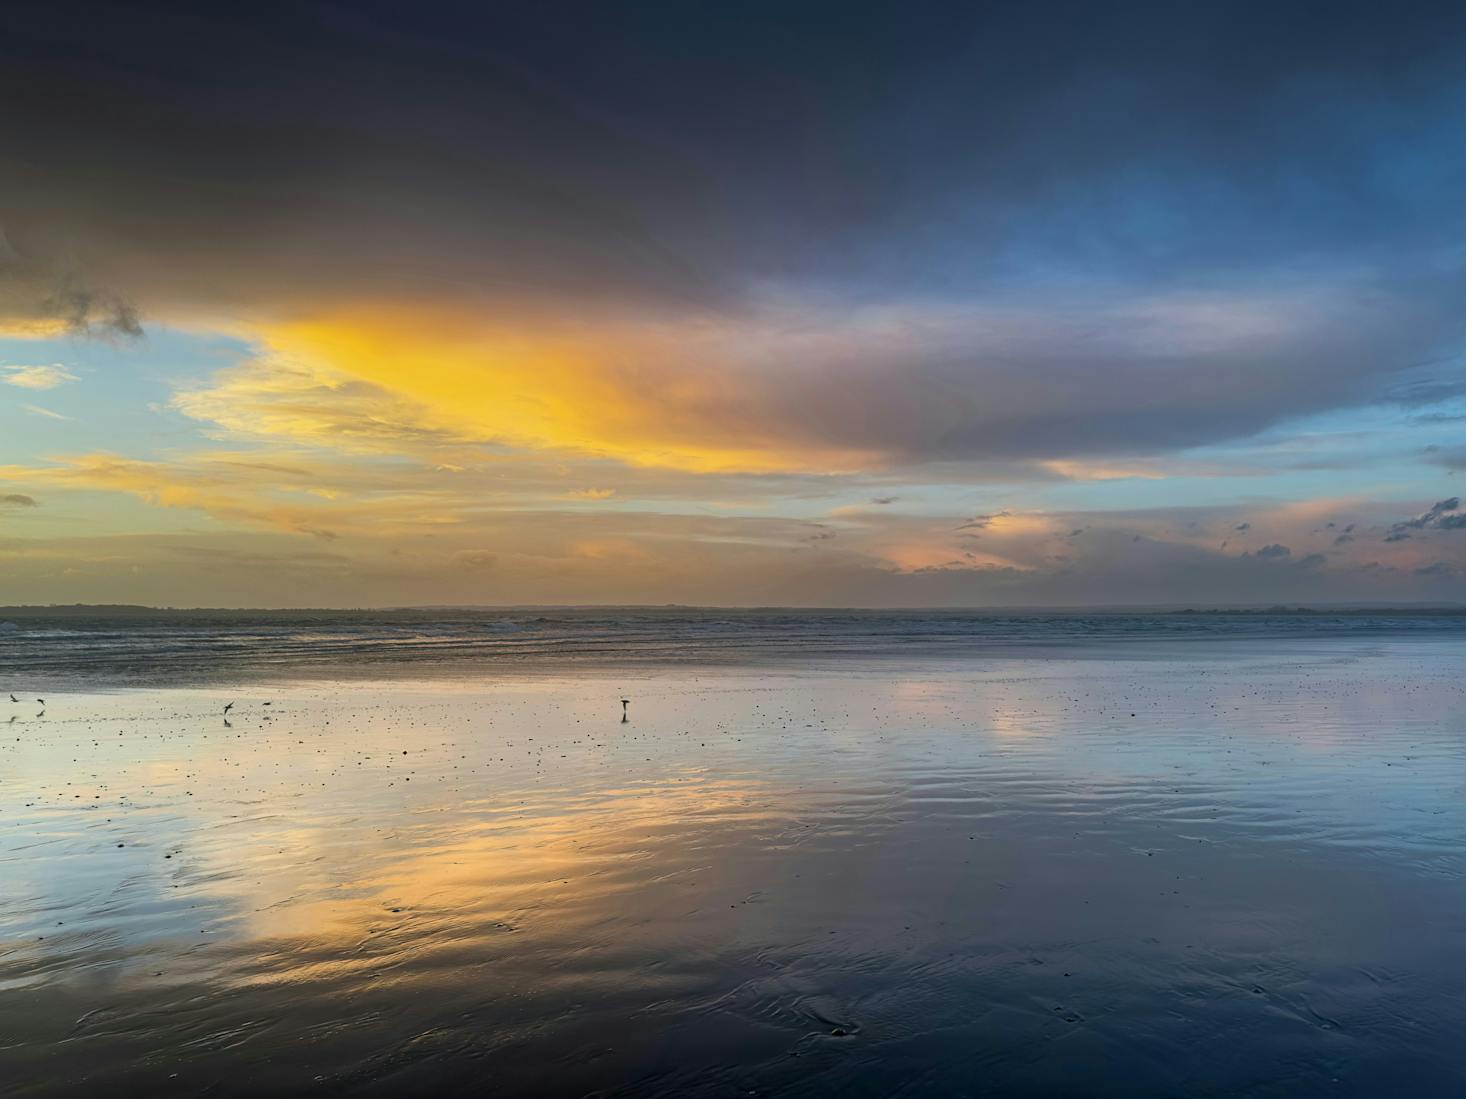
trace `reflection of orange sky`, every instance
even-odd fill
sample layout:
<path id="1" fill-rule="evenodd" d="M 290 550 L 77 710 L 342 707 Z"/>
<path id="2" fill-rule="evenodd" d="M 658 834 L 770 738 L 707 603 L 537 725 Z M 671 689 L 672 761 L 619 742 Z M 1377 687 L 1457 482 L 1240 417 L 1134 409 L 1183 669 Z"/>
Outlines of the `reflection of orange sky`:
<path id="1" fill-rule="evenodd" d="M 353 722 L 353 713 L 275 695 L 281 722 L 260 726 L 257 706 L 222 734 L 215 724 L 179 757 L 151 723 L 124 724 L 129 740 L 100 742 L 111 782 L 67 785 L 64 794 L 108 802 L 126 793 L 131 802 L 120 819 L 128 840 L 147 844 L 149 861 L 173 852 L 165 871 L 207 904 L 209 942 L 255 943 L 271 963 L 233 971 L 236 982 L 277 984 L 377 973 L 394 957 L 458 951 L 465 940 L 516 933 L 563 940 L 636 907 L 625 894 L 684 873 L 705 884 L 704 834 L 774 819 L 764 786 L 752 779 L 722 780 L 695 768 L 654 769 L 634 785 L 603 785 L 604 762 L 583 739 L 567 785 L 545 785 L 528 751 L 546 748 L 546 772 L 581 734 L 566 710 L 560 730 L 515 722 L 482 741 L 457 724 L 493 700 L 480 686 L 449 681 L 393 687 L 413 705 L 458 695 L 465 704 L 441 730 L 403 740 L 401 722 L 343 736 L 315 727 L 321 718 Z M 529 682 L 513 692 L 532 714 L 564 696 L 564 684 Z M 73 749 L 32 754 L 37 776 L 70 774 Z M 462 759 L 470 742 L 481 765 L 473 773 Z M 464 748 L 448 748 L 446 737 L 466 736 Z M 49 891 L 39 879 L 21 889 Z M 162 757 L 137 759 L 137 753 L 157 750 Z M 111 709 L 117 702 L 98 698 L 96 707 Z"/>
<path id="2" fill-rule="evenodd" d="M 938 728 L 956 721 L 963 725 L 976 724 L 1004 739 L 1033 735 L 1036 724 L 1045 719 L 1034 710 L 1032 696 L 1019 696 L 1016 700 L 1005 692 L 986 690 L 979 686 L 975 698 L 956 688 L 946 678 L 898 678 L 882 683 L 882 698 L 891 702 L 907 720 L 918 716 Z M 1052 700 L 1041 700 L 1053 705 Z"/>
<path id="3" fill-rule="evenodd" d="M 1034 735 L 1036 715 L 1032 711 L 1020 712 L 1017 706 L 994 704 L 984 716 L 988 727 L 994 734 L 1005 739 L 1024 738 Z"/>
<path id="4" fill-rule="evenodd" d="M 251 880 L 248 874 L 233 878 L 248 938 L 306 937 L 322 945 L 350 946 L 384 928 L 408 921 L 459 922 L 471 912 L 475 923 L 502 922 L 508 930 L 532 907 L 537 931 L 562 935 L 613 912 L 612 899 L 645 883 L 650 873 L 645 860 L 669 854 L 647 841 L 658 832 L 736 811 L 742 824 L 759 819 L 749 808 L 750 787 L 695 777 L 646 788 L 610 791 L 587 799 L 572 811 L 511 807 L 466 821 L 458 815 L 445 831 L 405 823 L 396 829 L 380 863 L 370 859 L 353 867 L 360 874 L 346 881 L 336 879 L 337 858 L 315 847 L 324 838 L 340 856 L 340 839 L 303 828 L 277 837 L 294 854 L 294 873 Z M 348 956 L 338 963 L 349 969 L 378 963 Z M 544 907 L 545 887 L 553 886 L 553 907 Z M 274 973 L 270 980 L 292 980 L 301 975 Z M 661 873 L 675 873 L 680 867 L 667 865 Z"/>

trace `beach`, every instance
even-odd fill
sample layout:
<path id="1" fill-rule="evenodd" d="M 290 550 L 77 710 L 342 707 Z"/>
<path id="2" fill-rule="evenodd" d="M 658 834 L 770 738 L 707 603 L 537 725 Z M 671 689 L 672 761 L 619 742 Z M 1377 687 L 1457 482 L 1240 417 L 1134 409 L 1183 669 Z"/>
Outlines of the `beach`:
<path id="1" fill-rule="evenodd" d="M 898 645 L 857 656 L 827 645 L 804 661 L 551 660 L 328 672 L 283 665 L 235 677 L 200 670 L 186 686 L 125 686 L 115 667 L 53 669 L 44 699 L 0 707 L 0 849 L 7 902 L 0 909 L 0 1069 L 10 1095 L 426 1094 L 474 1089 L 524 1095 L 1312 1095 L 1457 1095 L 1466 1064 L 1457 1036 L 1465 1024 L 1466 782 L 1460 633 L 1236 636 L 903 656 Z"/>

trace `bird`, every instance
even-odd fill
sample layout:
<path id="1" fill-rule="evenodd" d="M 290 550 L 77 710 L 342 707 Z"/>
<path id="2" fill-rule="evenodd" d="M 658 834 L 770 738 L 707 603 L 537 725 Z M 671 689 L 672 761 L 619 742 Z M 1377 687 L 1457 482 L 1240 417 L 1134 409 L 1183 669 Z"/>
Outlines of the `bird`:
<path id="1" fill-rule="evenodd" d="M 12 703 L 18 703 L 19 701 L 13 693 L 10 693 L 9 698 Z"/>
<path id="2" fill-rule="evenodd" d="M 223 712 L 226 714 L 231 710 L 234 704 L 233 702 L 229 702 L 224 708 Z"/>
<path id="3" fill-rule="evenodd" d="M 623 698 L 620 700 L 623 707 L 623 714 L 626 713 L 627 709 L 630 700 L 626 698 Z"/>
<path id="4" fill-rule="evenodd" d="M 46 704 L 45 700 L 39 698 L 35 700 L 44 707 Z"/>

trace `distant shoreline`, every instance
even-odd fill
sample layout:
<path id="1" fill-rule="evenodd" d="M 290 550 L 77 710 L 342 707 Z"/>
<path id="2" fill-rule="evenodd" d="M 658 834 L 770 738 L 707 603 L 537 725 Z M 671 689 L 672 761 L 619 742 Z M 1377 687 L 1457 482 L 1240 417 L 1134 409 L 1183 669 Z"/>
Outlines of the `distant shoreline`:
<path id="1" fill-rule="evenodd" d="M 338 608 L 287 607 L 159 607 L 125 604 L 0 605 L 0 620 L 34 618 L 143 618 L 173 616 L 249 617 L 263 615 L 290 615 L 324 617 L 383 615 L 546 613 L 596 613 L 619 612 L 685 614 L 759 615 L 764 614 L 802 615 L 1059 616 L 1088 615 L 1349 616 L 1409 617 L 1466 616 L 1466 604 L 1392 605 L 1350 604 L 1246 605 L 1165 604 L 1159 605 L 930 607 L 699 606 L 678 604 L 442 605 Z"/>

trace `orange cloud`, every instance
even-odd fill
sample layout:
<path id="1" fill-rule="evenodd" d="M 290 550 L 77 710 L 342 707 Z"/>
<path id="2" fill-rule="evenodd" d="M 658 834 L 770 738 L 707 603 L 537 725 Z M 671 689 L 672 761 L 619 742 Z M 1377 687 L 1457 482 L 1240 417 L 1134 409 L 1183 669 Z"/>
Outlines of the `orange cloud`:
<path id="1" fill-rule="evenodd" d="M 211 425 L 220 437 L 260 438 L 348 450 L 421 456 L 464 447 L 561 453 L 689 472 L 844 472 L 886 465 L 892 456 L 881 447 L 856 448 L 829 439 L 779 405 L 789 371 L 731 362 L 732 327 L 698 322 L 664 325 L 609 321 L 555 324 L 540 317 L 517 326 L 461 308 L 383 305 L 303 319 L 261 322 L 231 330 L 259 345 L 259 355 L 173 397 L 175 409 Z M 194 318 L 194 323 L 218 331 L 217 320 Z"/>
<path id="2" fill-rule="evenodd" d="M 1142 479 L 1157 480 L 1164 479 L 1166 475 L 1150 464 L 1062 460 L 1057 459 L 1040 462 L 1042 467 L 1067 480 L 1086 481 L 1098 481 L 1128 479 Z"/>
<path id="3" fill-rule="evenodd" d="M 214 375 L 205 385 L 177 393 L 174 406 L 228 436 L 273 439 L 349 450 L 416 455 L 464 446 L 558 452 L 615 459 L 634 467 L 659 467 L 697 472 L 855 469 L 881 463 L 880 453 L 790 438 L 786 424 L 760 414 L 759 380 L 677 358 L 677 334 L 648 328 L 551 326 L 526 333 L 461 313 L 385 307 L 312 320 L 270 323 L 246 333 L 262 346 L 259 357 Z"/>

